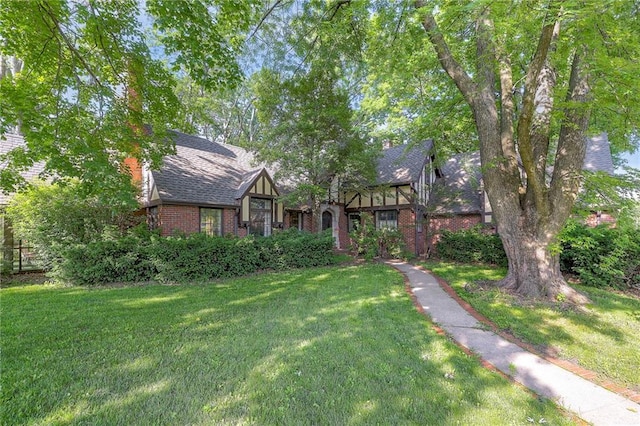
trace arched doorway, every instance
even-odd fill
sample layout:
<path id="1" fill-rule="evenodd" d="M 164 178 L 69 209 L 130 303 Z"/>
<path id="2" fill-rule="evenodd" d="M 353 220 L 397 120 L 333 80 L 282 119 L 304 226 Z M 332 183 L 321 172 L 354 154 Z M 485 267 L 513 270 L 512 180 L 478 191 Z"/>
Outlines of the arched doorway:
<path id="1" fill-rule="evenodd" d="M 325 210 L 322 214 L 322 230 L 332 229 L 333 227 L 333 216 L 331 212 L 327 210 Z"/>

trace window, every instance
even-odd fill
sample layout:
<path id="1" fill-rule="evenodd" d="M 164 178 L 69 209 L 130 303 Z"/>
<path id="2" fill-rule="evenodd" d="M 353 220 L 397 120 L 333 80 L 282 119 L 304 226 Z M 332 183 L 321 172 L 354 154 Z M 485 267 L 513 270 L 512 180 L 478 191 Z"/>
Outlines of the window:
<path id="1" fill-rule="evenodd" d="M 352 232 L 360 228 L 361 224 L 361 218 L 360 213 L 349 213 L 348 216 L 348 232 Z"/>
<path id="2" fill-rule="evenodd" d="M 212 236 L 222 236 L 222 209 L 206 208 L 200 208 L 200 232 Z"/>
<path id="3" fill-rule="evenodd" d="M 376 211 L 376 229 L 380 229 L 387 228 L 397 229 L 398 225 L 397 220 L 397 210 L 387 210 L 385 211 Z"/>
<path id="4" fill-rule="evenodd" d="M 289 228 L 298 229 L 298 230 L 302 230 L 302 213 L 300 212 L 290 211 L 289 214 L 290 219 Z"/>
<path id="5" fill-rule="evenodd" d="M 250 205 L 250 225 L 249 230 L 250 234 L 261 236 L 267 236 L 271 235 L 272 209 L 272 201 L 269 199 L 251 198 Z"/>

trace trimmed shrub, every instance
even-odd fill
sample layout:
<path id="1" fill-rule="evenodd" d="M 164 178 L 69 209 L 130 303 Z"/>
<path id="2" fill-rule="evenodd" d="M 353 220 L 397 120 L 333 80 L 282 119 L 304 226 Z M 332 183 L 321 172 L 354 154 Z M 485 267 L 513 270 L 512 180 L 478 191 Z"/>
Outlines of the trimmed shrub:
<path id="1" fill-rule="evenodd" d="M 126 237 L 75 245 L 64 251 L 62 261 L 55 270 L 56 277 L 70 283 L 82 285 L 91 285 L 118 282 L 136 282 L 154 280 L 164 282 L 200 281 L 244 275 L 267 269 L 277 270 L 326 265 L 333 263 L 333 238 L 327 232 L 320 235 L 295 231 L 278 233 L 270 237 L 255 238 L 251 236 L 245 238 L 225 237 L 211 237 L 200 233 L 187 236 L 161 237 L 155 233 L 137 231 Z"/>
<path id="2" fill-rule="evenodd" d="M 627 228 L 614 228 L 604 225 L 592 228 L 575 221 L 569 221 L 560 235 L 560 242 L 562 250 L 560 255 L 561 267 L 563 271 L 576 274 L 583 284 L 596 287 L 612 287 L 620 289 L 635 287 L 640 288 L 640 234 L 635 230 Z"/>
<path id="3" fill-rule="evenodd" d="M 500 237 L 496 234 L 482 232 L 479 226 L 455 232 L 444 230 L 439 241 L 436 246 L 436 250 L 439 257 L 445 260 L 450 260 L 463 263 L 481 263 L 492 264 L 503 266 L 507 266 L 507 258 Z"/>

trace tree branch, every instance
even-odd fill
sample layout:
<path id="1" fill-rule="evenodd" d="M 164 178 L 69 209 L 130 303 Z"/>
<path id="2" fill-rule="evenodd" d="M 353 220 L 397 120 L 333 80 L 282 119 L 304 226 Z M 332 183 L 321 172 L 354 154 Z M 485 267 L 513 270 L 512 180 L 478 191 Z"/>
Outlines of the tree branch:
<path id="1" fill-rule="evenodd" d="M 247 41 L 251 39 L 257 32 L 259 30 L 266 20 L 282 2 L 284 0 L 276 0 L 272 6 L 264 13 L 260 20 L 256 26 L 256 27 L 252 32 L 247 39 Z"/>
<path id="2" fill-rule="evenodd" d="M 581 51 L 575 53 L 573 58 L 567 98 L 568 108 L 567 106 L 561 128 L 549 195 L 553 215 L 561 226 L 570 213 L 580 185 L 582 168 L 586 150 L 585 134 L 588 124 L 591 110 L 588 104 L 590 100 L 590 89 L 588 68 L 586 58 L 590 52 L 583 46 Z"/>
<path id="3" fill-rule="evenodd" d="M 527 192 L 532 191 L 532 195 L 540 216 L 546 217 L 549 213 L 546 202 L 545 180 L 544 171 L 540 172 L 536 167 L 531 140 L 531 129 L 535 107 L 535 97 L 539 82 L 539 76 L 547 60 L 549 51 L 553 40 L 555 26 L 555 20 L 543 27 L 536 51 L 529 67 L 525 81 L 525 89 L 522 102 L 522 111 L 519 118 L 517 132 L 518 148 L 527 180 Z"/>
<path id="4" fill-rule="evenodd" d="M 471 78 L 454 58 L 444 38 L 441 33 L 433 16 L 430 12 L 424 12 L 422 18 L 422 25 L 426 32 L 431 43 L 436 51 L 439 60 L 443 68 L 452 79 L 462 94 L 469 105 L 473 108 L 475 101 L 477 90 L 475 84 Z M 416 9 L 420 9 L 426 6 L 425 0 L 416 0 L 414 4 Z"/>
<path id="5" fill-rule="evenodd" d="M 71 53 L 82 65 L 85 70 L 100 87 L 103 87 L 101 82 L 93 71 L 91 67 L 82 55 L 76 48 L 71 40 L 67 36 L 63 30 L 59 21 L 51 9 L 51 8 L 47 1 L 39 1 L 39 6 L 51 20 L 53 25 L 53 29 L 45 20 L 45 24 L 49 27 L 52 32 L 57 32 L 60 36 Z"/>

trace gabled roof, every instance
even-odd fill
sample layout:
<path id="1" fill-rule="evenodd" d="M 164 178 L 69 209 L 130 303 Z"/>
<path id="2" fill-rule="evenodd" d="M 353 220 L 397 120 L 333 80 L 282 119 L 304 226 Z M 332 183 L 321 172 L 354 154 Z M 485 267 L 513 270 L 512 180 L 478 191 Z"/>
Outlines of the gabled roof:
<path id="1" fill-rule="evenodd" d="M 481 188 L 480 153 L 476 152 L 456 154 L 447 160 L 440 168 L 443 177 L 437 180 L 433 188 L 428 205 L 429 211 L 436 213 L 451 213 L 460 214 L 479 213 L 482 209 L 481 199 L 482 193 Z"/>
<path id="2" fill-rule="evenodd" d="M 422 143 L 414 145 L 400 145 L 383 150 L 382 157 L 378 160 L 377 169 L 377 177 L 376 184 L 381 185 L 395 185 L 409 183 L 418 181 L 427 160 L 433 147 L 433 140 L 428 140 Z"/>
<path id="3" fill-rule="evenodd" d="M 458 154 L 453 156 L 442 166 L 441 171 L 443 178 L 438 180 L 434 186 L 429 205 L 429 210 L 435 213 L 450 214 L 480 213 L 482 209 L 483 194 L 481 186 L 481 166 L 479 152 Z M 592 172 L 600 171 L 613 174 L 614 170 L 609 142 L 606 133 L 587 139 L 587 146 L 583 169 Z"/>
<path id="4" fill-rule="evenodd" d="M 238 205 L 239 199 L 263 169 L 262 167 L 253 167 L 251 163 L 253 158 L 251 154 L 242 148 L 230 145 L 216 143 L 200 137 L 185 134 L 180 132 L 172 131 L 177 153 L 165 157 L 161 169 L 150 171 L 160 200 L 164 203 L 180 203 L 210 205 Z"/>
<path id="5" fill-rule="evenodd" d="M 22 136 L 15 134 L 10 134 L 8 133 L 0 136 L 0 159 L 14 149 L 26 146 L 26 142 Z M 41 173 L 44 171 L 44 162 L 38 162 L 28 169 L 22 172 L 21 175 L 28 183 L 39 178 Z M 12 194 L 5 194 L 0 190 L 0 206 L 8 203 L 12 196 Z M 0 170 L 6 167 L 6 161 L 0 161 Z"/>

